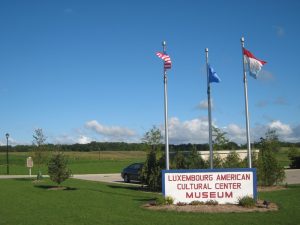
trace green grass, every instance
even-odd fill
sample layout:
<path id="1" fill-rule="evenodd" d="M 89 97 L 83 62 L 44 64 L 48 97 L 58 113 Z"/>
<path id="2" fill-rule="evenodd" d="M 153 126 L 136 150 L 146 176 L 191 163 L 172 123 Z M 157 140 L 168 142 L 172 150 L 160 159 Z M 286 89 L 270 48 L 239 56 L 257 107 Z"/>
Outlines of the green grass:
<path id="1" fill-rule="evenodd" d="M 100 152 L 68 152 L 64 153 L 68 156 L 69 162 L 69 167 L 72 171 L 73 174 L 84 174 L 88 173 L 92 174 L 99 173 L 117 173 L 121 171 L 124 167 L 134 162 L 141 162 L 145 161 L 146 157 L 146 153 L 144 152 L 129 151 L 125 152 L 117 152 L 107 151 L 99 153 Z M 29 152 L 13 152 L 9 154 L 9 170 L 10 174 L 28 174 L 29 172 L 28 168 L 26 168 L 26 158 L 33 155 Z M 6 153 L 0 153 L 0 174 L 6 174 Z M 47 166 L 42 164 L 41 168 L 42 174 L 47 174 Z M 32 174 L 37 174 L 38 169 L 36 164 L 34 162 L 34 166 L 32 170 Z"/>
<path id="2" fill-rule="evenodd" d="M 300 186 L 293 186 L 286 190 L 271 192 L 261 193 L 260 198 L 275 202 L 279 205 L 280 210 L 276 212 L 261 213 L 257 212 L 251 213 L 226 213 L 214 214 L 173 212 L 161 211 L 152 211 L 141 208 L 140 206 L 159 195 L 155 193 L 147 193 L 136 190 L 130 186 L 109 185 L 104 183 L 84 181 L 70 179 L 63 184 L 73 189 L 69 190 L 48 190 L 47 188 L 54 184 L 47 180 L 40 183 L 35 183 L 31 180 L 21 179 L 12 179 L 10 180 L 0 180 L 0 225 L 30 225 L 34 224 L 45 225 L 78 225 L 90 224 L 119 225 L 150 225 L 154 224 L 169 225 L 194 225 L 198 224 L 207 225 L 223 225 L 227 224 L 238 225 L 250 224 L 257 225 L 261 224 L 284 225 L 294 225 L 299 224 L 300 218 L 299 210 L 300 208 Z"/>
<path id="3" fill-rule="evenodd" d="M 288 157 L 288 152 L 289 148 L 286 148 L 284 147 L 280 149 L 275 155 L 277 159 L 278 160 L 280 165 L 285 167 L 289 167 L 290 163 L 291 163 L 289 158 Z"/>

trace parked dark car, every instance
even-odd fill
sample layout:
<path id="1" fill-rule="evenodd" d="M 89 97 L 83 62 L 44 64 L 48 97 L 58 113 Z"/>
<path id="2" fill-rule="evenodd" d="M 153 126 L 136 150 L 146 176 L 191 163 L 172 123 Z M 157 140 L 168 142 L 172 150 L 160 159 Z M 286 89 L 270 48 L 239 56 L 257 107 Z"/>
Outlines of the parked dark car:
<path id="1" fill-rule="evenodd" d="M 123 169 L 123 172 L 122 170 L 121 175 L 124 180 L 124 182 L 129 183 L 133 180 L 134 181 L 140 181 L 140 172 L 143 166 L 143 163 L 135 163 L 133 164 L 132 164 Z"/>

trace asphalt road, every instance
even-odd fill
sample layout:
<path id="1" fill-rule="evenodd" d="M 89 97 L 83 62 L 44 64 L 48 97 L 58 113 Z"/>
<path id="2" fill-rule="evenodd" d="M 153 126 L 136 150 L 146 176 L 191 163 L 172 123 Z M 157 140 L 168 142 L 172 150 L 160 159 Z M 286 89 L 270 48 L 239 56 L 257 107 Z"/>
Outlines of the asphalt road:
<path id="1" fill-rule="evenodd" d="M 121 179 L 120 173 L 116 173 L 112 174 L 90 174 L 74 175 L 73 178 L 78 179 L 93 181 L 105 182 L 110 183 L 116 183 L 120 184 L 124 183 L 122 177 Z M 292 184 L 300 184 L 300 169 L 295 169 L 291 170 L 285 170 L 286 176 L 286 178 L 283 183 Z M 0 175 L 0 179 L 15 178 L 29 178 L 29 175 Z M 33 178 L 37 175 L 32 175 Z M 47 175 L 43 176 L 46 177 Z"/>

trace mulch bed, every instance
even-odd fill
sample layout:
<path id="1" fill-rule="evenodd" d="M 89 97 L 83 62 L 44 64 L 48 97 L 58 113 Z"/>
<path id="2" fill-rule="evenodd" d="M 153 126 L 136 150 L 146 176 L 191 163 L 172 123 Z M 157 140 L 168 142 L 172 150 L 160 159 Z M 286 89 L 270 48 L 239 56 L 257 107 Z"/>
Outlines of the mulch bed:
<path id="1" fill-rule="evenodd" d="M 276 211 L 278 210 L 278 206 L 274 203 L 270 203 L 268 207 L 264 205 L 262 200 L 259 200 L 256 205 L 252 208 L 248 208 L 237 205 L 230 204 L 218 205 L 187 205 L 183 206 L 171 205 L 162 205 L 156 206 L 149 204 L 144 205 L 143 208 L 154 210 L 174 211 L 181 212 L 186 212 L 207 213 L 232 213 L 253 212 L 261 212 Z"/>
<path id="2" fill-rule="evenodd" d="M 174 205 L 154 205 L 150 203 L 144 205 L 141 207 L 151 210 L 159 210 L 170 211 L 185 212 L 208 213 L 232 213 L 255 212 L 263 212 L 276 211 L 279 209 L 276 203 L 269 203 L 268 208 L 264 205 L 262 200 L 258 200 L 256 205 L 254 207 L 250 208 L 244 207 L 237 205 L 232 204 L 214 205 L 186 205 L 182 206 Z M 283 186 L 271 186 L 269 187 L 258 187 L 258 191 L 261 192 L 268 192 L 273 191 L 286 190 L 287 188 Z"/>

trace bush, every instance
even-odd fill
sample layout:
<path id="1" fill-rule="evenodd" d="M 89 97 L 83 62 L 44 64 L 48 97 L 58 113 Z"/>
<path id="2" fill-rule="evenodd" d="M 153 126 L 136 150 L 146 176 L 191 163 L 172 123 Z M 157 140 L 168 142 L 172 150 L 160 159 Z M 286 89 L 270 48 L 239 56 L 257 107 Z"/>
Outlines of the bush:
<path id="1" fill-rule="evenodd" d="M 239 205 L 243 207 L 251 208 L 255 206 L 255 201 L 252 197 L 246 196 L 245 197 L 239 198 L 238 202 L 238 206 Z"/>
<path id="2" fill-rule="evenodd" d="M 184 202 L 177 202 L 176 205 L 179 206 L 186 206 L 188 204 Z"/>
<path id="3" fill-rule="evenodd" d="M 204 203 L 207 205 L 218 205 L 219 204 L 218 201 L 214 200 L 210 200 Z"/>
<path id="4" fill-rule="evenodd" d="M 51 180 L 59 185 L 71 176 L 71 171 L 67 168 L 67 164 L 68 162 L 64 154 L 60 153 L 57 153 L 53 155 L 48 163 L 48 173 Z"/>
<path id="5" fill-rule="evenodd" d="M 258 160 L 258 170 L 257 175 L 259 184 L 263 186 L 269 186 L 282 182 L 285 176 L 284 170 L 283 166 L 280 166 L 280 165 L 274 154 L 275 151 L 276 153 L 276 146 L 278 145 L 273 143 L 279 141 L 275 138 L 276 139 L 270 139 L 269 136 L 270 131 L 269 130 L 266 134 L 266 138 L 261 138 L 260 145 L 260 150 Z M 275 136 L 276 138 L 276 133 L 272 132 L 272 133 L 271 137 Z"/>
<path id="6" fill-rule="evenodd" d="M 214 153 L 213 158 L 213 168 L 223 168 L 223 161 L 221 157 L 218 153 Z"/>
<path id="7" fill-rule="evenodd" d="M 291 162 L 290 167 L 290 168 L 295 169 L 299 169 L 300 167 L 300 151 L 294 146 L 289 149 L 288 156 Z"/>
<path id="8" fill-rule="evenodd" d="M 203 205 L 206 203 L 202 201 L 193 200 L 195 201 L 193 201 L 188 204 L 193 205 L 195 206 L 196 205 Z"/>
<path id="9" fill-rule="evenodd" d="M 294 156 L 296 157 L 291 157 L 291 161 L 290 168 L 295 169 L 300 169 L 300 156 Z"/>
<path id="10" fill-rule="evenodd" d="M 174 203 L 174 199 L 170 196 L 166 196 L 165 199 L 165 203 L 168 205 L 170 205 Z"/>
<path id="11" fill-rule="evenodd" d="M 235 151 L 230 151 L 230 152 L 225 159 L 224 164 L 223 162 L 223 167 L 226 168 L 238 168 L 242 167 L 242 161 L 239 156 Z"/>
<path id="12" fill-rule="evenodd" d="M 172 197 L 168 196 L 165 197 L 161 196 L 163 197 L 159 197 L 155 200 L 155 204 L 158 205 L 170 205 L 174 203 L 174 199 Z"/>
<path id="13" fill-rule="evenodd" d="M 140 174 L 141 180 L 142 183 L 147 185 L 150 191 L 157 191 L 161 190 L 162 178 L 161 170 L 164 168 L 164 155 L 159 159 L 157 161 L 156 157 L 157 158 L 155 150 L 151 150 L 147 156 L 146 163 L 145 161 L 144 165 Z"/>

